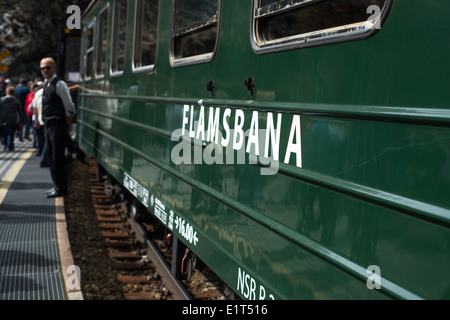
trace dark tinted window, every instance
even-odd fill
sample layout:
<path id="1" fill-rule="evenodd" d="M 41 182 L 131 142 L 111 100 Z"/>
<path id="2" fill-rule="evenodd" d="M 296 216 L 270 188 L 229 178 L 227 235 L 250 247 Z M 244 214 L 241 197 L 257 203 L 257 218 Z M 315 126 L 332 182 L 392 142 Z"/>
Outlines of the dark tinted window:
<path id="1" fill-rule="evenodd" d="M 97 76 L 104 75 L 106 70 L 106 57 L 107 41 L 108 19 L 108 8 L 106 8 L 100 13 L 99 20 L 98 34 L 97 51 Z"/>
<path id="2" fill-rule="evenodd" d="M 85 77 L 87 78 L 92 78 L 93 64 L 94 42 L 94 24 L 91 24 L 86 30 L 84 35 L 86 52 L 85 57 Z"/>
<path id="3" fill-rule="evenodd" d="M 210 59 L 215 49 L 217 40 L 218 30 L 219 0 L 174 0 L 174 13 L 172 31 L 172 58 L 176 60 L 185 58 L 198 56 L 198 59 Z"/>
<path id="4" fill-rule="evenodd" d="M 338 35 L 344 37 L 357 33 L 364 33 L 371 29 L 381 16 L 380 15 L 386 7 L 388 2 L 387 0 L 286 0 L 279 1 L 273 0 L 256 0 L 256 4 L 254 8 L 254 28 L 256 45 L 260 47 L 284 42 L 289 43 L 297 41 L 301 41 L 306 42 L 319 39 L 324 40 L 328 37 L 334 37 Z"/>
<path id="5" fill-rule="evenodd" d="M 118 72 L 124 70 L 125 58 L 125 45 L 126 41 L 127 21 L 127 14 L 128 0 L 116 0 L 114 7 L 113 33 L 112 40 L 112 46 L 111 69 L 112 72 Z"/>
<path id="6" fill-rule="evenodd" d="M 134 54 L 134 68 L 140 68 L 148 66 L 154 66 L 156 59 L 158 17 L 159 5 L 159 0 L 137 0 L 136 16 Z"/>

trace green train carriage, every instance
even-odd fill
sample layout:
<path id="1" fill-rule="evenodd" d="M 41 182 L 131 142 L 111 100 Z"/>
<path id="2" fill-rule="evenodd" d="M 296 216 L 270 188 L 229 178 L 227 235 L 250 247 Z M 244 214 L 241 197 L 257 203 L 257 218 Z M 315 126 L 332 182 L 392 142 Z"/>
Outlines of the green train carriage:
<path id="1" fill-rule="evenodd" d="M 155 0 L 112 0 L 92 2 L 82 19 L 83 34 L 81 55 L 82 91 L 79 97 L 78 142 L 85 154 L 96 158 L 101 166 L 244 299 L 450 299 L 450 294 L 450 112 L 449 108 L 450 42 L 445 40 L 449 1 L 349 0 L 256 0 L 252 1 L 188 0 L 161 1 Z"/>

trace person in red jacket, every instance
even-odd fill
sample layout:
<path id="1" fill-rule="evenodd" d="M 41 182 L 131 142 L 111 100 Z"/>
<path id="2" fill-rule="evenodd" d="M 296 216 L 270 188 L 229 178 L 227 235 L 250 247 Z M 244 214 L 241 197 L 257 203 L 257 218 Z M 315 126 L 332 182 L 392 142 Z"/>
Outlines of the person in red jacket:
<path id="1" fill-rule="evenodd" d="M 25 109 L 27 117 L 26 122 L 27 120 L 27 126 L 29 125 L 31 130 L 33 134 L 33 148 L 36 148 L 37 144 L 37 138 L 36 133 L 34 129 L 33 122 L 33 111 L 32 107 L 30 108 L 32 102 L 33 102 L 35 96 L 36 90 L 37 92 L 40 88 L 40 87 L 37 83 L 33 83 L 30 88 L 31 92 L 26 96 L 25 103 Z M 25 137 L 25 139 L 30 139 L 29 137 Z"/>

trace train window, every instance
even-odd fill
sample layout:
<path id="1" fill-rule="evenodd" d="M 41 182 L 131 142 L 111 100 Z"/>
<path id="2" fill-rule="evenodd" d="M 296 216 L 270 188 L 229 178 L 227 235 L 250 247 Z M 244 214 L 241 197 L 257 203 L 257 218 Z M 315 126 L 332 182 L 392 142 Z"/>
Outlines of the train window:
<path id="1" fill-rule="evenodd" d="M 112 32 L 112 38 L 111 61 L 111 73 L 117 75 L 122 73 L 124 69 L 125 61 L 125 46 L 126 40 L 127 20 L 128 0 L 115 0 L 114 5 L 114 14 Z"/>
<path id="2" fill-rule="evenodd" d="M 84 61 L 85 73 L 85 79 L 91 79 L 92 77 L 93 60 L 94 44 L 94 22 L 92 22 L 87 28 L 85 31 L 84 40 L 85 38 L 84 46 L 86 49 L 85 57 Z"/>
<path id="3" fill-rule="evenodd" d="M 97 41 L 97 66 L 96 73 L 97 77 L 104 76 L 106 71 L 106 57 L 107 41 L 108 19 L 108 6 L 99 14 L 98 34 Z"/>
<path id="4" fill-rule="evenodd" d="M 381 21 L 386 14 L 391 4 L 391 0 L 254 0 L 252 31 L 252 44 L 255 52 L 286 50 L 291 49 L 366 38 L 373 34 L 380 26 Z"/>
<path id="5" fill-rule="evenodd" d="M 153 70 L 156 59 L 158 18 L 159 4 L 159 0 L 138 0 L 136 4 L 136 13 L 134 39 L 134 57 L 133 62 L 134 70 L 139 71 Z"/>
<path id="6" fill-rule="evenodd" d="M 189 0 L 174 0 L 173 3 L 171 63 L 174 66 L 190 63 L 195 63 L 211 61 L 213 59 L 218 39 L 220 0 L 199 0 L 195 1 Z"/>

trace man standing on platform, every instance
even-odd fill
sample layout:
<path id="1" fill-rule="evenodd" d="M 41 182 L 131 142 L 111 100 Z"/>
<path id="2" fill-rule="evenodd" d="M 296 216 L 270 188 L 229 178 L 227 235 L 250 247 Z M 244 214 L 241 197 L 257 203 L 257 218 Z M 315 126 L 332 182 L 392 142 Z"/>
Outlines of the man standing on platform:
<path id="1" fill-rule="evenodd" d="M 56 64 L 52 58 L 43 58 L 40 63 L 41 72 L 45 79 L 42 100 L 42 118 L 45 123 L 45 137 L 47 161 L 51 175 L 54 184 L 54 188 L 46 192 L 48 198 L 64 196 L 67 192 L 67 176 L 65 152 L 67 131 L 68 126 L 71 122 L 75 114 L 75 109 L 67 84 L 58 78 L 55 72 Z"/>

